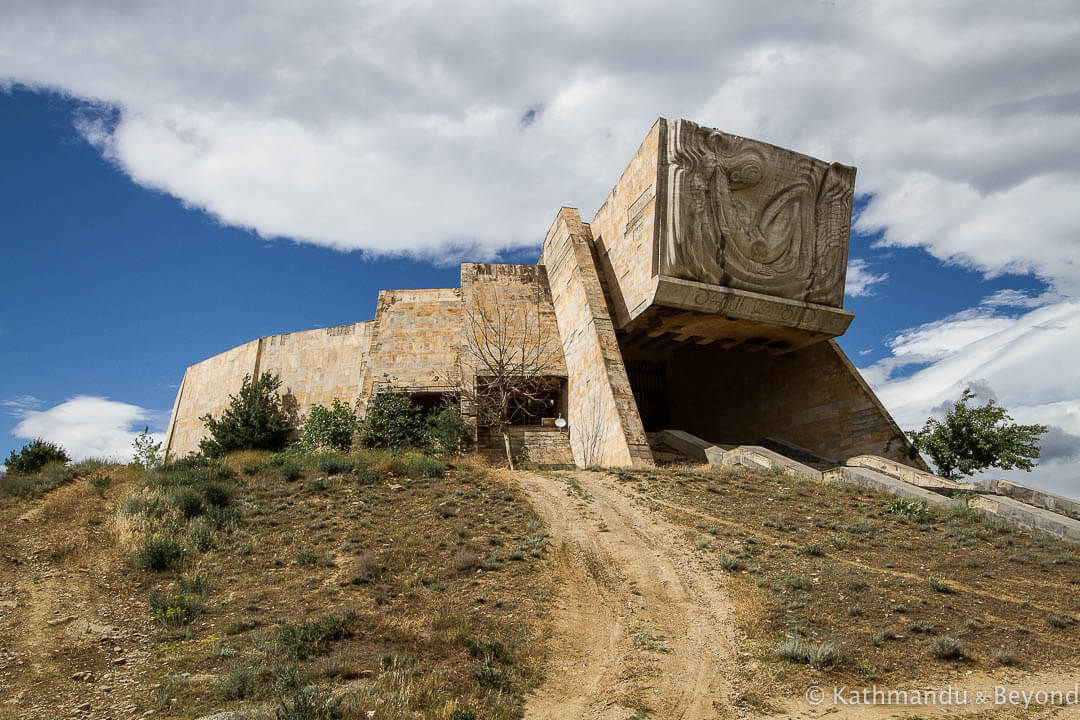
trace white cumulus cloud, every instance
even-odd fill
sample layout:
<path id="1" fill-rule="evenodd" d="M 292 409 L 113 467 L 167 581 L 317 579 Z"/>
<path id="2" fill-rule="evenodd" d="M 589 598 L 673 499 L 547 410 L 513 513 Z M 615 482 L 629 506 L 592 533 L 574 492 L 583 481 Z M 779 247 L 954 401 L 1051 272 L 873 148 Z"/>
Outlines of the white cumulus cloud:
<path id="1" fill-rule="evenodd" d="M 28 440 L 40 438 L 59 444 L 73 460 L 99 458 L 122 462 L 130 461 L 132 454 L 132 443 L 146 426 L 156 426 L 162 422 L 161 414 L 132 404 L 114 401 L 101 397 L 80 395 L 45 410 L 25 409 L 20 413 L 21 420 L 11 432 L 15 437 Z M 156 440 L 161 441 L 161 436 L 154 436 Z"/>
<path id="2" fill-rule="evenodd" d="M 955 401 L 968 386 L 981 393 L 980 403 L 991 397 L 1006 408 L 1017 423 L 1050 425 L 1050 432 L 1043 438 L 1044 460 L 1033 473 L 990 471 L 986 474 L 1044 487 L 1075 497 L 1080 497 L 1080 465 L 1077 454 L 1080 449 L 1080 364 L 1073 360 L 1080 355 L 1080 300 L 1061 300 L 1015 316 L 1004 315 L 991 305 L 974 309 L 898 334 L 889 344 L 892 355 L 861 371 L 904 429 L 920 429 L 928 417 L 942 415 L 949 401 Z M 906 377 L 898 372 L 913 364 L 922 366 Z"/>
<path id="3" fill-rule="evenodd" d="M 679 116 L 859 167 L 858 190 L 873 195 L 857 227 L 883 233 L 883 244 L 923 247 L 937 257 L 988 273 L 1031 272 L 1072 293 L 1080 286 L 1075 253 L 1080 214 L 1080 18 L 1071 2 L 777 2 L 764 6 L 735 2 L 438 2 L 357 3 L 350 0 L 194 2 L 57 0 L 45 3 L 7 2 L 0 5 L 0 82 L 57 90 L 92 102 L 77 120 L 86 138 L 138 182 L 171 194 L 231 224 L 329 247 L 450 259 L 538 244 L 560 205 L 578 205 L 586 218 L 594 211 L 657 116 Z"/>

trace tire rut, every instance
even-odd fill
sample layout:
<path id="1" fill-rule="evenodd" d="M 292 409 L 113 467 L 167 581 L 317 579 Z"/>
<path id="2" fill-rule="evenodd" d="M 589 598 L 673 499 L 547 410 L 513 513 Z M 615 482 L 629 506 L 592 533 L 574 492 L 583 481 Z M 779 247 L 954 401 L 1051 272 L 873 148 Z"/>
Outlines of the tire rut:
<path id="1" fill-rule="evenodd" d="M 657 513 L 636 503 L 610 477 L 586 471 L 557 476 L 520 472 L 514 475 L 549 526 L 555 548 L 555 567 L 560 583 L 553 619 L 553 646 L 545 684 L 530 697 L 526 707 L 526 719 L 623 720 L 639 708 L 649 708 L 651 718 L 698 720 L 732 716 L 730 697 L 734 666 L 733 611 L 719 575 L 703 567 L 682 540 L 682 534 Z"/>

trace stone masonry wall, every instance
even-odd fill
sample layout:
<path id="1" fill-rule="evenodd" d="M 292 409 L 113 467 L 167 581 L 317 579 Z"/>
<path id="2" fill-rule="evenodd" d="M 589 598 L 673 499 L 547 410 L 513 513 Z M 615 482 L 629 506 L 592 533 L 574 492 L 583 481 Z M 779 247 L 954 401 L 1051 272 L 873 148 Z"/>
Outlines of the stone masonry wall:
<path id="1" fill-rule="evenodd" d="M 463 314 L 462 294 L 459 288 L 445 289 L 393 290 L 380 291 L 373 323 L 369 365 L 365 373 L 362 397 L 366 400 L 379 385 L 386 384 L 394 387 L 443 391 L 452 389 L 455 384 L 454 372 Z M 361 415 L 367 408 L 361 400 Z"/>
<path id="2" fill-rule="evenodd" d="M 772 437 L 797 444 L 823 456 L 839 460 L 861 454 L 883 455 L 904 463 L 903 443 L 894 441 L 888 453 L 884 447 L 900 430 L 834 341 L 827 341 L 784 355 L 773 356 L 763 352 L 690 345 L 673 355 L 667 366 L 670 425 L 718 444 L 754 444 L 763 437 Z"/>
<path id="3" fill-rule="evenodd" d="M 652 457 L 630 388 L 592 254 L 590 231 L 581 221 L 576 210 L 563 207 L 545 238 L 541 262 L 546 267 L 568 372 L 568 421 L 575 462 L 579 465 L 597 464 L 615 466 L 652 464 Z"/>
<path id="4" fill-rule="evenodd" d="M 289 398 L 301 418 L 315 404 L 329 405 L 335 397 L 352 404 L 360 394 L 362 377 L 366 366 L 371 323 L 365 322 L 341 326 L 270 336 L 249 342 L 189 367 L 179 389 L 166 435 L 166 451 L 173 457 L 179 457 L 198 450 L 199 441 L 205 436 L 205 428 L 199 417 L 207 413 L 217 417 L 229 404 L 229 396 L 240 389 L 245 375 L 255 376 L 268 371 L 278 374 L 282 381 L 281 393 Z"/>
<path id="5" fill-rule="evenodd" d="M 664 180 L 658 176 L 658 155 L 664 121 L 658 120 L 653 126 L 620 178 L 589 225 L 595 244 L 601 271 L 606 274 L 613 319 L 619 329 L 649 305 L 657 285 L 657 274 L 654 264 L 657 251 L 656 200 L 659 182 Z"/>

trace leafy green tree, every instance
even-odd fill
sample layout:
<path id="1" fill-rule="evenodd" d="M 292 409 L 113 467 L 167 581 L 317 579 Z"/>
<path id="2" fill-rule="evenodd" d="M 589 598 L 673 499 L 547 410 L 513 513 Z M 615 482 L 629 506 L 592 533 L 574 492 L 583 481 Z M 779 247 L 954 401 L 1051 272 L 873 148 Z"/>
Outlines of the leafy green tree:
<path id="1" fill-rule="evenodd" d="M 233 450 L 250 449 L 278 450 L 284 446 L 293 428 L 278 392 L 282 384 L 278 374 L 266 372 L 254 381 L 250 375 L 245 376 L 239 393 L 230 397 L 230 403 L 218 420 L 208 414 L 200 416 L 211 436 L 200 441 L 200 450 L 209 457 L 219 457 Z"/>
<path id="2" fill-rule="evenodd" d="M 350 450 L 354 433 L 360 428 L 354 409 L 350 405 L 335 398 L 329 409 L 320 405 L 314 405 L 310 410 L 301 433 L 301 442 L 307 449 L 329 448 L 344 451 Z"/>
<path id="3" fill-rule="evenodd" d="M 7 472 L 12 475 L 29 475 L 37 472 L 49 463 L 67 463 L 70 458 L 62 447 L 54 443 L 38 438 L 20 448 L 18 454 L 12 449 L 6 462 Z"/>
<path id="4" fill-rule="evenodd" d="M 976 396 L 969 387 L 947 413 L 943 422 L 929 417 L 922 430 L 907 432 L 915 449 L 931 458 L 941 476 L 951 479 L 970 475 L 990 467 L 1031 471 L 1040 455 L 1039 436 L 1048 430 L 1045 425 L 1021 425 L 1013 423 L 1006 410 L 991 399 L 983 406 L 969 404 Z"/>
<path id="5" fill-rule="evenodd" d="M 369 402 L 365 422 L 363 443 L 368 447 L 402 448 L 407 447 L 423 447 L 427 441 L 424 412 L 423 408 L 413 403 L 411 397 L 406 393 L 398 391 L 384 391 L 373 395 Z"/>
<path id="6" fill-rule="evenodd" d="M 148 432 L 148 426 L 145 426 L 143 432 L 133 440 L 133 464 L 144 469 L 152 469 L 158 467 L 162 461 L 161 448 L 163 443 L 159 442 L 155 443 L 152 436 Z"/>

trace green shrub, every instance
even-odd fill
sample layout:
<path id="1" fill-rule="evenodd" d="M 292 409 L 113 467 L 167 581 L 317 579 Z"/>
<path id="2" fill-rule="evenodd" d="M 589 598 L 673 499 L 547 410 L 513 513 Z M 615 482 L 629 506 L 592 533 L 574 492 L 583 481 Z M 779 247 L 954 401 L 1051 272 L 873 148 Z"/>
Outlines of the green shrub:
<path id="1" fill-rule="evenodd" d="M 423 409 L 413 403 L 411 398 L 407 393 L 396 391 L 375 393 L 370 399 L 365 420 L 363 443 L 368 447 L 402 448 L 424 446 L 426 439 L 426 430 Z"/>
<path id="2" fill-rule="evenodd" d="M 165 629 L 176 629 L 185 625 L 190 622 L 203 610 L 204 606 L 202 599 L 196 595 L 185 593 L 166 594 L 151 592 L 149 600 L 151 616 L 158 625 Z"/>
<path id="3" fill-rule="evenodd" d="M 174 491 L 171 497 L 172 503 L 181 511 L 185 518 L 192 518 L 200 515 L 204 512 L 203 495 L 193 488 L 189 487 L 181 487 Z"/>
<path id="4" fill-rule="evenodd" d="M 12 475 L 27 475 L 35 473 L 51 463 L 67 463 L 70 459 L 63 448 L 54 443 L 38 438 L 20 448 L 18 454 L 12 449 L 6 462 L 7 472 Z"/>
<path id="5" fill-rule="evenodd" d="M 225 507 L 231 504 L 232 498 L 232 493 L 230 489 L 220 483 L 214 482 L 209 482 L 202 487 L 203 495 L 207 503 L 216 507 Z"/>
<path id="6" fill-rule="evenodd" d="M 353 462 L 345 458 L 334 455 L 327 454 L 320 457 L 317 464 L 320 471 L 330 476 L 344 473 L 352 471 L 354 466 Z"/>
<path id="7" fill-rule="evenodd" d="M 942 635 L 930 639 L 929 646 L 932 654 L 936 657 L 942 659 L 955 659 L 963 656 L 963 650 L 959 640 L 950 636 Z"/>
<path id="8" fill-rule="evenodd" d="M 335 699 L 330 695 L 324 695 L 314 685 L 295 690 L 291 704 L 283 698 L 276 712 L 276 720 L 328 720 L 337 717 L 340 701 Z"/>
<path id="9" fill-rule="evenodd" d="M 431 413 L 427 419 L 426 428 L 429 445 L 434 452 L 446 455 L 458 454 L 462 451 L 468 438 L 467 427 L 457 407 L 448 406 Z"/>
<path id="10" fill-rule="evenodd" d="M 279 466 L 279 471 L 283 479 L 290 482 L 295 481 L 303 477 L 304 472 L 302 464 L 296 460 L 288 460 Z"/>
<path id="11" fill-rule="evenodd" d="M 105 490 L 108 488 L 112 481 L 111 476 L 104 474 L 93 474 L 89 480 L 90 484 L 98 494 L 100 497 L 104 497 Z"/>
<path id="12" fill-rule="evenodd" d="M 367 485 L 376 483 L 381 479 L 381 474 L 376 469 L 366 469 L 356 473 L 356 479 L 358 484 L 363 485 Z"/>
<path id="13" fill-rule="evenodd" d="M 928 579 L 928 583 L 932 589 L 938 592 L 949 594 L 953 593 L 954 589 L 947 579 L 943 577 L 935 575 L 931 575 Z"/>
<path id="14" fill-rule="evenodd" d="M 156 535 L 146 539 L 140 548 L 136 557 L 136 564 L 146 570 L 158 572 L 166 570 L 179 563 L 185 553 L 183 547 L 173 540 Z"/>
<path id="15" fill-rule="evenodd" d="M 403 458 L 405 463 L 405 473 L 410 479 L 433 478 L 440 478 L 444 476 L 447 468 L 446 464 L 442 460 L 421 454 L 417 453 L 410 453 Z"/>
<path id="16" fill-rule="evenodd" d="M 328 648 L 329 643 L 349 636 L 352 626 L 358 619 L 354 611 L 348 610 L 341 615 L 327 614 L 315 620 L 300 624 L 286 623 L 279 630 L 278 642 L 286 655 L 295 660 L 301 660 L 324 653 Z"/>
<path id="17" fill-rule="evenodd" d="M 821 669 L 827 669 L 836 665 L 840 658 L 839 649 L 832 643 L 811 643 L 798 638 L 790 638 L 781 643 L 777 650 L 777 654 L 780 658 L 812 666 Z"/>
<path id="18" fill-rule="evenodd" d="M 27 475 L 17 474 L 9 474 L 0 479 L 0 496 L 7 495 L 22 495 L 41 494 L 74 480 L 78 475 L 73 467 L 65 465 L 59 462 L 54 462 L 47 465 L 38 472 Z"/>
<path id="19" fill-rule="evenodd" d="M 206 456 L 219 457 L 234 450 L 253 449 L 278 450 L 284 446 L 292 430 L 292 425 L 282 406 L 282 401 L 277 392 L 281 386 L 281 379 L 275 374 L 266 372 L 254 381 L 250 375 L 245 376 L 238 395 L 230 395 L 230 403 L 218 420 L 207 414 L 200 417 L 211 436 L 200 441 L 200 449 Z"/>
<path id="20" fill-rule="evenodd" d="M 160 442 L 154 443 L 152 438 L 148 432 L 148 426 L 144 426 L 144 430 L 133 442 L 133 464 L 144 469 L 152 469 L 158 467 L 162 462 L 161 448 L 163 444 Z"/>
<path id="21" fill-rule="evenodd" d="M 359 424 L 354 410 L 347 404 L 335 398 L 330 409 L 315 404 L 310 410 L 301 432 L 300 442 L 308 450 L 326 448 L 348 452 L 352 444 L 353 435 L 359 430 Z"/>
<path id="22" fill-rule="evenodd" d="M 910 518 L 918 522 L 926 522 L 929 520 L 930 512 L 927 504 L 921 500 L 909 499 L 896 499 L 889 505 L 889 511 L 893 514 L 904 517 Z"/>
<path id="23" fill-rule="evenodd" d="M 218 680 L 215 688 L 219 696 L 225 700 L 240 700 L 253 697 L 258 693 L 260 684 L 258 673 L 254 667 L 246 664 L 240 664 L 229 668 Z"/>

